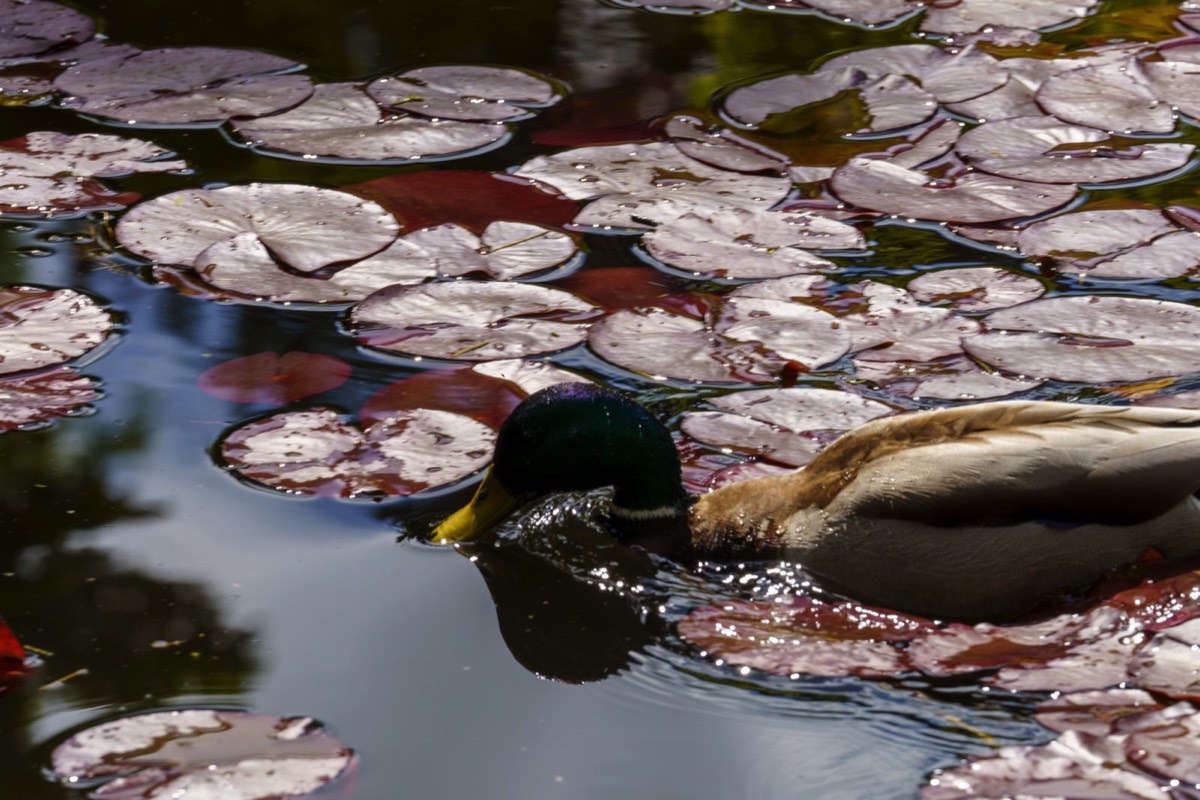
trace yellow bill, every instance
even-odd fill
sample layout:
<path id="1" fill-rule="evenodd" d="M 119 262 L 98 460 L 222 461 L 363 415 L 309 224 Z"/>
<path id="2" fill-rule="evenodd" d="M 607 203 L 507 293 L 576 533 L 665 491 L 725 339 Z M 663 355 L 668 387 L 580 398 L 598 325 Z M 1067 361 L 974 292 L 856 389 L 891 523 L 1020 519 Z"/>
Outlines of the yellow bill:
<path id="1" fill-rule="evenodd" d="M 471 501 L 464 507 L 455 512 L 439 525 L 433 532 L 432 542 L 438 544 L 449 544 L 472 540 L 477 538 L 499 523 L 520 505 L 520 501 L 511 495 L 494 476 L 490 467 Z"/>

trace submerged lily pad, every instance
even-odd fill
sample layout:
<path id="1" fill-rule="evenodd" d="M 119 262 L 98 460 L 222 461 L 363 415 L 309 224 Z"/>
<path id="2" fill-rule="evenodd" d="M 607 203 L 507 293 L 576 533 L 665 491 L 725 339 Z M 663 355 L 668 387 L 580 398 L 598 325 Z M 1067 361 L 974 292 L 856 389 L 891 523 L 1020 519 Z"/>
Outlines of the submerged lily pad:
<path id="1" fill-rule="evenodd" d="M 953 178 L 936 180 L 927 175 L 885 160 L 853 158 L 833 173 L 830 185 L 836 195 L 845 201 L 870 210 L 914 218 L 967 223 L 990 222 L 1036 215 L 1062 206 L 1075 197 L 1078 188 L 1071 184 L 1049 184 L 1011 179 L 975 172 L 966 173 Z"/>
<path id="2" fill-rule="evenodd" d="M 313 87 L 308 77 L 297 74 L 273 74 L 300 66 L 295 62 L 259 51 L 206 47 L 187 47 L 158 49 L 85 61 L 70 68 L 56 78 L 55 87 L 65 95 L 60 102 L 64 107 L 134 125 L 215 125 L 235 116 L 258 116 L 294 106 L 311 95 Z"/>
<path id="3" fill-rule="evenodd" d="M 306 797 L 321 789 L 338 788 L 340 796 L 351 789 L 346 785 L 356 766 L 356 755 L 309 717 L 284 718 L 236 711 L 195 708 L 170 710 L 123 717 L 79 731 L 55 748 L 50 758 L 55 778 L 69 785 L 90 786 L 103 781 L 89 796 L 114 800 L 172 796 L 220 797 L 224 800 L 271 800 Z"/>
<path id="4" fill-rule="evenodd" d="M 91 38 L 95 32 L 95 24 L 91 17 L 80 11 L 47 0 L 0 0 L 0 60 L 38 54 L 57 46 L 69 43 L 81 43 Z"/>
<path id="5" fill-rule="evenodd" d="M 206 370 L 196 381 L 199 388 L 209 394 L 232 402 L 280 405 L 336 388 L 345 382 L 351 371 L 350 365 L 340 359 L 322 354 L 293 351 L 280 355 L 273 350 L 230 360 Z"/>
<path id="6" fill-rule="evenodd" d="M 494 430 L 469 417 L 445 411 L 418 408 L 391 412 L 363 429 L 343 421 L 338 413 L 330 408 L 320 407 L 308 410 L 273 414 L 233 428 L 223 439 L 219 448 L 225 463 L 242 478 L 255 484 L 292 494 L 351 498 L 361 496 L 401 496 L 454 483 L 483 468 L 490 460 L 495 439 Z"/>
<path id="7" fill-rule="evenodd" d="M 112 315 L 87 295 L 71 289 L 52 289 L 19 285 L 0 288 L 0 374 L 6 375 L 64 363 L 87 353 L 107 339 L 114 326 Z"/>
<path id="8" fill-rule="evenodd" d="M 253 184 L 213 189 L 194 189 L 169 193 L 134 207 L 122 218 L 116 229 L 118 241 L 133 253 L 156 263 L 192 266 L 209 247 L 248 234 L 288 267 L 303 272 L 311 272 L 327 265 L 360 259 L 382 249 L 396 237 L 400 224 L 379 205 L 342 192 L 297 184 Z"/>
<path id="9" fill-rule="evenodd" d="M 355 338 L 365 345 L 412 356 L 472 361 L 484 361 L 515 358 L 560 351 L 581 343 L 587 336 L 587 321 L 597 310 L 594 306 L 567 292 L 534 285 L 490 282 L 463 281 L 412 286 L 393 286 L 376 292 L 352 308 L 350 320 Z"/>
<path id="10" fill-rule="evenodd" d="M 325 158 L 357 161 L 390 162 L 469 155 L 507 139 L 509 134 L 505 126 L 449 120 L 434 120 L 406 115 L 387 115 L 356 83 L 317 84 L 311 96 L 295 107 L 281 113 L 233 121 L 233 129 L 263 154 L 288 154 L 310 160 Z"/>
<path id="11" fill-rule="evenodd" d="M 985 333 L 963 340 L 968 354 L 1006 372 L 1047 379 L 1091 383 L 1131 382 L 1200 371 L 1200 309 L 1184 304 L 1157 300 L 1108 296 L 1069 296 L 1043 299 L 994 312 L 983 319 Z"/>
<path id="12" fill-rule="evenodd" d="M 481 66 L 456 65 L 424 67 L 377 79 L 367 86 L 366 92 L 382 105 L 434 118 L 475 121 L 497 121 L 518 119 L 532 115 L 532 108 L 547 106 L 559 98 L 558 88 L 546 78 L 518 69 Z"/>
<path id="13" fill-rule="evenodd" d="M 76 413 L 101 396 L 96 384 L 93 380 L 80 374 L 69 367 L 62 367 L 48 372 L 40 372 L 33 375 L 4 378 L 0 378 L 0 431 L 4 431 L 51 422 L 56 419 Z"/>
<path id="14" fill-rule="evenodd" d="M 865 238 L 855 227 L 838 221 L 803 213 L 788 213 L 733 208 L 706 216 L 688 213 L 645 234 L 642 241 L 649 254 L 662 263 L 698 274 L 737 279 L 769 278 L 836 269 L 836 264 L 810 251 L 817 250 L 851 250 L 865 247 Z"/>
<path id="15" fill-rule="evenodd" d="M 38 131 L 0 143 L 0 213 L 25 213 L 54 214 L 121 208 L 139 198 L 137 194 L 113 192 L 94 178 L 121 176 L 139 172 L 163 172 L 186 169 L 187 163 L 180 160 L 165 160 L 173 153 L 150 142 L 137 139 L 98 134 L 70 135 L 56 132 Z"/>

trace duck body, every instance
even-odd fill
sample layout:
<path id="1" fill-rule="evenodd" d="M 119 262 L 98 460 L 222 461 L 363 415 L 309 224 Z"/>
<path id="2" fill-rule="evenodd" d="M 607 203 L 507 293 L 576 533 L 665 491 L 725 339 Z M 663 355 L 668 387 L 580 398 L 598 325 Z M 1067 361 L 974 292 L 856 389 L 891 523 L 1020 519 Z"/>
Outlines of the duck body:
<path id="1" fill-rule="evenodd" d="M 520 485 L 509 510 L 525 498 L 555 490 L 615 485 L 613 523 L 619 538 L 673 555 L 709 559 L 784 559 L 797 562 L 828 587 L 867 603 L 938 618 L 995 620 L 1020 613 L 1056 591 L 1086 585 L 1153 548 L 1169 560 L 1200 555 L 1200 412 L 1181 409 L 1103 406 L 1037 401 L 1008 401 L 915 412 L 874 420 L 837 439 L 808 466 L 794 473 L 733 484 L 690 501 L 680 486 L 678 465 L 668 432 L 635 403 L 600 388 L 550 388 L 531 397 L 532 415 L 517 409 L 502 428 L 490 481 Z M 508 457 L 505 428 L 541 431 L 533 440 L 560 440 L 555 459 L 579 461 L 568 486 L 539 487 L 547 482 L 538 474 L 567 475 L 572 470 L 542 462 L 538 447 L 522 446 L 517 464 Z M 569 409 L 574 431 L 561 434 L 541 424 L 540 406 Z M 435 532 L 440 541 L 466 538 L 460 511 Z M 609 433 L 597 435 L 592 424 L 581 422 L 590 401 L 598 404 Z M 629 425 L 661 433 L 632 439 L 612 432 Z M 611 459 L 602 478 L 585 465 Z"/>

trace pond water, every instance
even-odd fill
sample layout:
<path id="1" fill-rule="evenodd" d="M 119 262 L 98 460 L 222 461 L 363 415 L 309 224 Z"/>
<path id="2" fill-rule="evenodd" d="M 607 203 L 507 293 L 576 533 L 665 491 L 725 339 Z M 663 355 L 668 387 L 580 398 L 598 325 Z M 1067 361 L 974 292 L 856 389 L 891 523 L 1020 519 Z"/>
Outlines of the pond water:
<path id="1" fill-rule="evenodd" d="M 288 498 L 240 483 L 215 464 L 211 450 L 222 431 L 271 407 L 223 401 L 197 390 L 196 377 L 215 364 L 262 351 L 307 351 L 337 356 L 353 366 L 350 380 L 316 400 L 354 410 L 377 389 L 422 367 L 355 346 L 334 312 L 207 302 L 146 281 L 135 262 L 110 254 L 107 222 L 100 218 L 0 221 L 0 281 L 84 289 L 120 314 L 119 340 L 83 367 L 104 389 L 88 414 L 0 437 L 0 611 L 25 643 L 45 653 L 34 677 L 0 699 L 0 796 L 30 800 L 81 796 L 45 779 L 49 748 L 78 727 L 140 710 L 198 704 L 318 718 L 362 758 L 355 798 L 669 798 L 792 797 L 824 800 L 915 797 L 930 771 L 1004 743 L 1047 740 L 1019 697 L 996 697 L 969 684 L 768 676 L 711 664 L 676 638 L 669 625 L 692 606 L 722 597 L 722 582 L 631 564 L 611 547 L 565 552 L 530 543 L 528 534 L 546 514 L 587 535 L 570 501 L 527 520 L 522 533 L 467 557 L 408 538 L 464 497 L 463 491 L 383 503 Z M 537 70 L 592 98 L 595 125 L 618 126 L 704 104 L 717 88 L 772 71 L 808 69 L 817 59 L 845 49 L 911 41 L 911 25 L 873 31 L 816 17 L 748 12 L 694 18 L 607 7 L 591 0 L 522 0 L 485 6 L 463 1 L 221 0 L 179 4 L 97 0 L 73 5 L 96 15 L 110 38 L 147 47 L 198 45 L 256 48 L 303 62 L 321 80 L 357 80 L 402 68 L 445 63 L 499 64 Z M 131 176 L 119 185 L 149 197 L 186 186 L 283 180 L 332 188 L 418 167 L 352 166 L 267 158 L 232 145 L 217 129 L 122 131 L 50 106 L 0 108 L 0 141 L 35 130 L 130 133 L 176 151 L 195 169 L 190 176 Z M 979 252 L 917 226 L 876 229 L 874 255 L 856 267 L 863 276 L 898 274 L 919 265 L 981 262 Z M 679 413 L 695 394 L 684 384 L 658 385 L 574 352 L 556 361 L 641 393 L 666 415 Z M 546 150 L 520 135 L 500 149 L 440 166 L 502 171 Z M 624 239 L 592 235 L 589 267 L 636 264 Z M 1188 183 L 1171 182 L 1127 191 L 1159 204 L 1193 193 Z M 1145 293 L 1192 301 L 1194 290 L 1177 285 Z M 773 579 L 747 572 L 759 586 Z"/>

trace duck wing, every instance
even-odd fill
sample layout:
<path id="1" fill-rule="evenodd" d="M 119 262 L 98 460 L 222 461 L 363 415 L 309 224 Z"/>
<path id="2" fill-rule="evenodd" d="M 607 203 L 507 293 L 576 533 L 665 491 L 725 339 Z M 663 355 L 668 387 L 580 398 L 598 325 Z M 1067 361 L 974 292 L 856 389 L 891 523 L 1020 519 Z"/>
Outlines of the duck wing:
<path id="1" fill-rule="evenodd" d="M 850 517 L 906 520 L 935 526 L 998 525 L 1030 520 L 1071 525 L 1087 523 L 1130 524 L 1158 517 L 1200 489 L 1200 411 L 1163 408 L 1098 406 L 1033 401 L 1011 401 L 935 410 L 876 420 L 840 438 L 795 478 L 793 499 Z"/>

